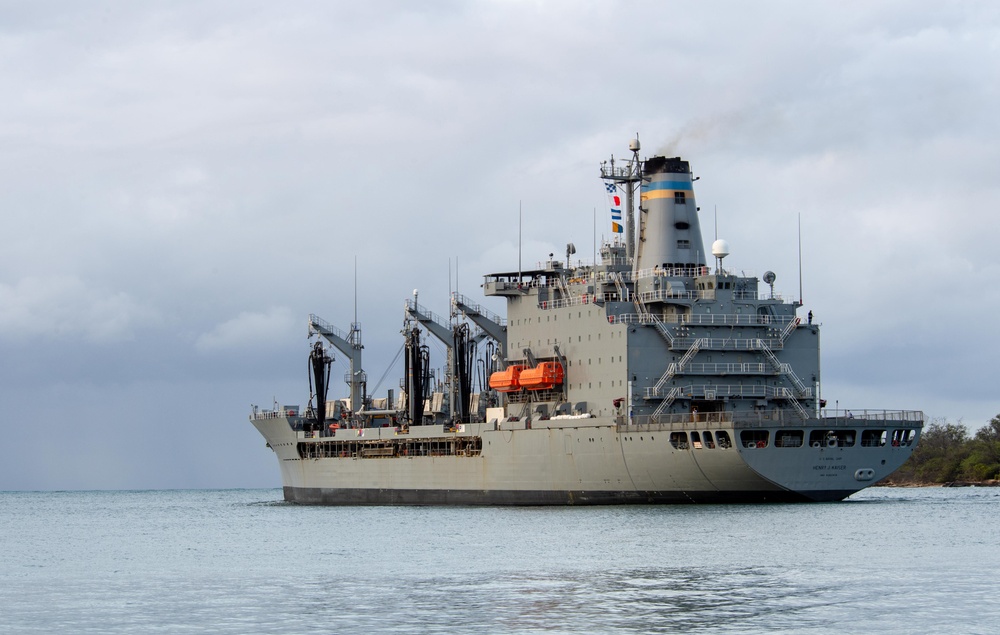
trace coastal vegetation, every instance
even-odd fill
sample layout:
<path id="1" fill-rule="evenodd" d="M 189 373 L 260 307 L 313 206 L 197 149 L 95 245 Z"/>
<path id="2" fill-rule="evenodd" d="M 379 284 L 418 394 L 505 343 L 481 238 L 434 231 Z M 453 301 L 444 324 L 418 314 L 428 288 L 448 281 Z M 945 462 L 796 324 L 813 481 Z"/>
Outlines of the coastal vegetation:
<path id="1" fill-rule="evenodd" d="M 934 420 L 924 429 L 917 446 L 909 460 L 887 479 L 882 482 L 888 485 L 913 485 L 959 483 L 963 482 L 978 483 L 1000 479 L 1000 413 L 972 436 L 961 422 L 951 423 L 944 420 Z"/>

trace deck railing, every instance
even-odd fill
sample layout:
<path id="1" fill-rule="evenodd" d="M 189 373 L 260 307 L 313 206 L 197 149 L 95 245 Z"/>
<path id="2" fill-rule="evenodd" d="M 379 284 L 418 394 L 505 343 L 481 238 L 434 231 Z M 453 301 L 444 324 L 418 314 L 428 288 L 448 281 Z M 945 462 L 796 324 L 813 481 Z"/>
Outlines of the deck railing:
<path id="1" fill-rule="evenodd" d="M 647 429 L 658 430 L 695 430 L 733 427 L 737 429 L 767 427 L 786 425 L 791 428 L 833 429 L 840 428 L 862 428 L 886 426 L 903 426 L 920 429 L 925 419 L 923 411 L 893 410 L 823 410 L 819 418 L 803 421 L 798 412 L 792 409 L 778 409 L 759 412 L 719 412 L 679 413 L 655 415 L 635 415 L 627 423 L 624 416 L 619 419 L 618 427 L 639 430 Z"/>
<path id="2" fill-rule="evenodd" d="M 768 326 L 783 327 L 796 320 L 795 316 L 769 316 L 753 314 L 696 314 L 690 315 L 669 314 L 657 317 L 658 320 L 666 324 L 717 326 Z M 614 321 L 641 324 L 650 324 L 654 321 L 638 313 L 622 313 L 614 316 Z"/>

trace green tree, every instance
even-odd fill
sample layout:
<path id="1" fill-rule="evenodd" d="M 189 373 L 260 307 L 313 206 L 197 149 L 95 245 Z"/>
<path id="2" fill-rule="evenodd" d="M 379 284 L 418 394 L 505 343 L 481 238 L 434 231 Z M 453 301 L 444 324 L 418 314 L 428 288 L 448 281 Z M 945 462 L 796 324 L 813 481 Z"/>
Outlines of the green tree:
<path id="1" fill-rule="evenodd" d="M 977 432 L 976 439 L 985 441 L 996 442 L 1000 441 L 1000 413 L 999 415 L 994 416 L 989 423 Z"/>
<path id="2" fill-rule="evenodd" d="M 969 454 L 963 461 L 961 467 L 961 474 L 963 479 L 980 481 L 981 480 L 996 479 L 1000 474 L 1000 415 L 996 415 L 986 426 L 978 430 L 974 439 L 969 442 Z"/>
<path id="3" fill-rule="evenodd" d="M 963 463 L 970 453 L 968 433 L 964 425 L 960 423 L 949 423 L 943 420 L 933 420 L 923 431 L 917 446 L 909 459 L 891 478 L 892 483 L 943 483 L 958 480 L 963 471 Z"/>

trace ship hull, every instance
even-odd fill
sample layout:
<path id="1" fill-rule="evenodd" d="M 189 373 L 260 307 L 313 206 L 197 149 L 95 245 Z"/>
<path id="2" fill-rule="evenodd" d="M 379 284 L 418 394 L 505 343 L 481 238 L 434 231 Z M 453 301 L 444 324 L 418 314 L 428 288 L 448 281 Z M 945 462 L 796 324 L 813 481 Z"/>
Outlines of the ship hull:
<path id="1" fill-rule="evenodd" d="M 513 429 L 470 423 L 458 432 L 431 425 L 404 433 L 392 428 L 341 430 L 326 438 L 296 429 L 296 420 L 283 417 L 253 421 L 279 459 L 285 501 L 309 505 L 516 505 L 520 506 L 565 505 L 746 503 L 775 503 L 841 500 L 896 470 L 909 455 L 916 441 L 914 437 L 906 447 L 822 446 L 779 447 L 775 430 L 754 428 L 754 435 L 769 433 L 767 445 L 740 443 L 741 429 L 731 426 L 686 423 L 683 428 L 701 427 L 701 439 L 717 439 L 720 432 L 737 443 L 723 447 L 716 443 L 674 447 L 670 426 L 619 426 L 609 419 L 593 418 L 584 425 L 527 428 Z M 482 446 L 455 454 L 419 455 L 402 447 L 470 448 L 473 438 Z M 803 423 L 803 437 L 808 437 L 808 424 Z"/>

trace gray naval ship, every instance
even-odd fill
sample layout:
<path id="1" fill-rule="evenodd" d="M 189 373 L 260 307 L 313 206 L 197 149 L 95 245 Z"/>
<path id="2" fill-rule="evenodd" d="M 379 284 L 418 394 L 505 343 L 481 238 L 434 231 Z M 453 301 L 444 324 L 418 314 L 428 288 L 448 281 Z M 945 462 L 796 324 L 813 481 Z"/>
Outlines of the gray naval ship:
<path id="1" fill-rule="evenodd" d="M 923 412 L 899 410 L 828 410 L 820 394 L 820 325 L 796 316 L 802 300 L 787 301 L 774 294 L 772 271 L 759 278 L 725 268 L 728 243 L 716 239 L 706 257 L 688 161 L 660 156 L 640 160 L 638 139 L 631 141 L 629 160 L 603 162 L 600 175 L 609 194 L 614 238 L 602 245 L 598 263 L 572 265 L 573 244 L 567 245 L 566 263 L 552 258 L 534 268 L 485 275 L 484 295 L 506 298 L 506 319 L 460 294 L 452 294 L 450 315 L 444 319 L 417 303 L 417 293 L 404 305 L 404 375 L 398 387 L 377 398 L 368 395 L 360 327 L 355 320 L 347 333 L 311 314 L 310 334 L 319 336 L 310 350 L 310 400 L 305 410 L 296 406 L 253 407 L 250 419 L 278 458 L 285 500 L 305 504 L 567 505 L 578 504 L 838 501 L 894 472 L 913 452 L 923 426 Z M 325 339 L 349 361 L 350 398 L 328 400 L 332 356 Z M 447 352 L 447 368 L 432 370 L 425 336 L 441 340 Z"/>

